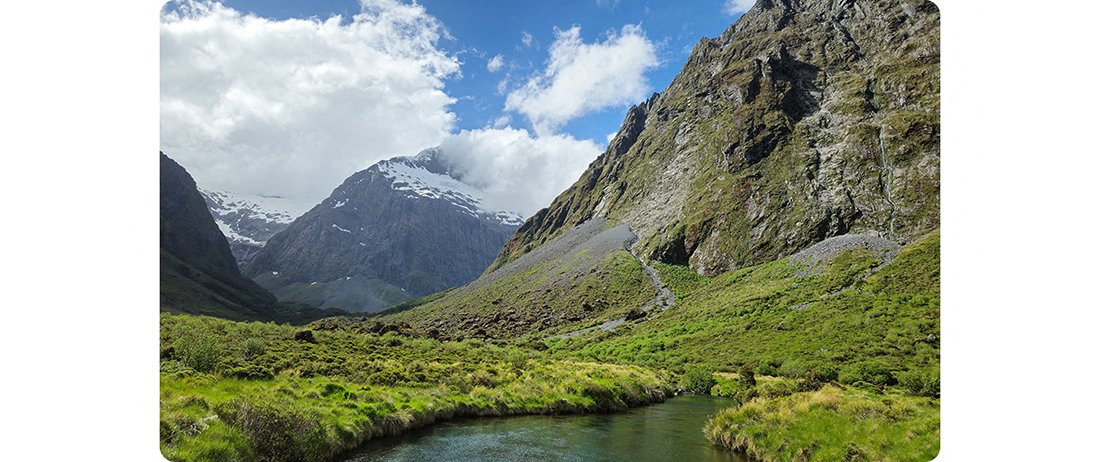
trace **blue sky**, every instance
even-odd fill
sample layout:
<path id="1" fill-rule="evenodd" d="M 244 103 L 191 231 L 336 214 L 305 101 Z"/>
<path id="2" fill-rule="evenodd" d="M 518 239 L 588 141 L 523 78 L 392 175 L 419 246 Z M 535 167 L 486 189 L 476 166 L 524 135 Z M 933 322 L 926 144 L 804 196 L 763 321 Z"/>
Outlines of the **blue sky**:
<path id="1" fill-rule="evenodd" d="M 554 41 L 554 28 L 567 29 L 575 25 L 580 26 L 582 40 L 591 43 L 626 25 L 640 25 L 646 36 L 657 45 L 658 66 L 645 74 L 652 91 L 662 91 L 675 76 L 700 38 L 718 36 L 741 15 L 726 13 L 724 0 L 683 1 L 587 0 L 543 1 L 476 0 L 419 0 L 429 13 L 443 23 L 454 40 L 442 40 L 439 47 L 457 55 L 463 63 L 461 77 L 446 80 L 446 92 L 458 100 L 451 108 L 459 116 L 458 129 L 475 129 L 490 125 L 502 115 L 511 115 L 513 126 L 531 127 L 527 121 L 504 110 L 505 96 L 497 93 L 497 86 L 506 74 L 486 70 L 487 62 L 499 53 L 510 68 L 514 66 L 512 79 L 517 80 L 541 69 L 547 57 L 548 48 Z M 274 19 L 342 16 L 347 19 L 359 12 L 359 0 L 261 0 L 243 1 L 227 0 L 222 3 L 240 11 Z M 572 120 L 561 129 L 579 138 L 605 142 L 606 135 L 619 129 L 628 105 L 607 108 Z M 533 46 L 524 46 L 523 33 L 529 34 L 534 39 Z"/>
<path id="2" fill-rule="evenodd" d="M 747 0 L 656 1 L 634 0 L 579 0 L 548 2 L 421 0 L 416 3 L 398 0 L 257 1 L 225 0 L 219 3 L 184 0 L 167 4 L 161 18 L 161 104 L 162 148 L 190 169 L 201 185 L 258 194 L 277 194 L 320 200 L 344 177 L 383 158 L 414 153 L 433 144 L 448 147 L 461 171 L 478 172 L 476 187 L 501 190 L 501 197 L 526 197 L 523 202 L 502 204 L 527 215 L 572 183 L 618 129 L 628 107 L 667 87 L 701 37 L 717 37 L 751 5 Z"/>

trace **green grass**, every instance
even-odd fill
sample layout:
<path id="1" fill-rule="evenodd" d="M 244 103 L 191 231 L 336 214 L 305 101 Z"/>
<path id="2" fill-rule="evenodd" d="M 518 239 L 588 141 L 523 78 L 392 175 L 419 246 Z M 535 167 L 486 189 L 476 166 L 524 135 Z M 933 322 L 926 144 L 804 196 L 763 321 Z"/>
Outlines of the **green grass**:
<path id="1" fill-rule="evenodd" d="M 653 297 L 655 292 L 641 265 L 623 249 L 601 256 L 586 251 L 545 262 L 521 273 L 509 274 L 489 284 L 476 284 L 456 289 L 414 307 L 389 310 L 377 317 L 387 322 L 407 322 L 418 329 L 439 323 L 439 330 L 447 337 L 466 337 L 511 338 L 523 336 L 542 336 L 549 333 L 568 332 L 593 322 L 601 322 L 624 316 L 629 310 L 643 305 Z"/>
<path id="2" fill-rule="evenodd" d="M 479 341 L 445 342 L 390 333 L 383 335 L 345 331 L 313 331 L 316 343 L 293 340 L 299 328 L 268 323 L 243 323 L 212 318 L 161 314 L 161 450 L 172 461 L 251 460 L 327 460 L 373 437 L 396 434 L 437 420 L 467 415 L 477 416 L 615 411 L 662 400 L 672 392 L 668 383 L 661 375 L 637 366 L 598 364 L 549 358 L 537 351 Z"/>
<path id="3" fill-rule="evenodd" d="M 863 280 L 880 262 L 865 251 L 845 251 L 819 273 L 806 275 L 805 269 L 782 260 L 731 272 L 711 278 L 671 277 L 668 284 L 680 300 L 676 306 L 637 325 L 612 332 L 567 339 L 545 339 L 552 356 L 592 361 L 641 365 L 680 372 L 686 364 L 708 365 L 712 370 L 734 372 L 740 364 L 771 362 L 776 369 L 801 362 L 828 364 L 839 370 L 864 362 L 880 364 L 893 373 L 908 371 L 939 371 L 939 236 L 935 233 L 905 248 L 895 260 Z M 657 266 L 662 275 L 677 274 L 665 266 Z"/>
<path id="4" fill-rule="evenodd" d="M 747 453 L 752 459 L 764 462 L 777 461 L 930 461 L 939 453 L 939 400 L 892 393 L 880 393 L 827 385 L 819 390 L 771 398 L 761 397 L 722 411 L 710 420 L 705 429 L 706 437 L 718 446 Z"/>

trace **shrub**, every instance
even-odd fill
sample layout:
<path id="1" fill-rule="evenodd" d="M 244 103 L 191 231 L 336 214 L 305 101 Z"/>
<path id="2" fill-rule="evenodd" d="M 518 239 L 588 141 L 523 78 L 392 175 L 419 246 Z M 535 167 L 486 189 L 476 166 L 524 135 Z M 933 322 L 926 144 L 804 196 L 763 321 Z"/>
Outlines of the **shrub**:
<path id="1" fill-rule="evenodd" d="M 233 368 L 224 373 L 228 377 L 251 380 L 260 380 L 273 379 L 274 375 L 270 370 L 262 366 L 254 364 L 249 364 L 247 365 Z"/>
<path id="2" fill-rule="evenodd" d="M 901 374 L 897 377 L 898 383 L 913 395 L 932 397 L 939 397 L 940 391 L 940 381 L 938 375 L 927 375 L 914 371 L 909 371 Z"/>
<path id="3" fill-rule="evenodd" d="M 741 368 L 739 374 L 739 380 L 743 388 L 744 387 L 755 387 L 756 383 L 754 369 L 750 363 L 745 363 Z"/>
<path id="4" fill-rule="evenodd" d="M 710 394 L 711 390 L 717 383 L 713 376 L 713 370 L 702 366 L 690 366 L 686 371 L 682 379 L 681 387 L 688 392 L 701 395 Z"/>
<path id="5" fill-rule="evenodd" d="M 467 375 L 467 382 L 474 386 L 482 386 L 488 388 L 495 388 L 499 383 L 496 376 L 484 369 L 479 369 Z"/>
<path id="6" fill-rule="evenodd" d="M 262 339 L 251 337 L 242 342 L 242 349 L 247 358 L 253 358 L 264 353 L 266 349 L 266 344 Z"/>
<path id="7" fill-rule="evenodd" d="M 860 382 L 864 382 L 880 386 L 892 385 L 897 383 L 896 379 L 885 365 L 875 362 L 859 362 L 847 366 L 839 375 L 839 382 L 846 384 L 854 384 Z"/>
<path id="8" fill-rule="evenodd" d="M 175 354 L 184 365 L 200 372 L 212 372 L 220 362 L 222 351 L 213 336 L 205 333 L 192 333 L 179 338 L 175 343 Z"/>
<path id="9" fill-rule="evenodd" d="M 767 376 L 777 376 L 780 374 L 775 366 L 768 362 L 762 362 L 754 370 L 755 374 Z"/>
<path id="10" fill-rule="evenodd" d="M 244 400 L 239 398 L 216 407 L 219 417 L 241 433 L 260 460 L 277 461 L 319 461 L 325 459 L 329 452 L 325 443 L 325 431 L 317 414 L 304 411 L 282 403 L 274 404 Z"/>

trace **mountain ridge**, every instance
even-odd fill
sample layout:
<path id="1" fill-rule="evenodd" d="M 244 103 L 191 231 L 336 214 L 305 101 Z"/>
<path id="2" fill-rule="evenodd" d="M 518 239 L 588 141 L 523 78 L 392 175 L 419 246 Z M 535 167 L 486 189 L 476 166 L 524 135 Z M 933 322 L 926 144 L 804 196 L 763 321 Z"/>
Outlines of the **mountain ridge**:
<path id="1" fill-rule="evenodd" d="M 241 275 L 227 241 L 217 226 L 196 186 L 195 181 L 183 167 L 161 152 L 160 158 L 160 302 L 162 310 L 193 314 L 206 314 L 240 320 L 272 317 L 276 309 L 276 298 L 253 281 Z"/>
<path id="2" fill-rule="evenodd" d="M 904 243 L 939 226 L 939 50 L 938 9 L 930 2 L 847 2 L 765 0 L 759 3 L 717 38 L 701 40 L 669 87 L 630 109 L 617 135 L 577 182 L 521 225 L 486 272 L 491 272 L 571 228 L 596 216 L 632 226 L 639 236 L 638 254 L 646 259 L 688 265 L 702 274 L 715 274 L 788 255 L 828 237 L 850 233 L 872 233 Z"/>
<path id="3" fill-rule="evenodd" d="M 481 209 L 483 197 L 480 190 L 461 181 L 440 161 L 441 150 L 431 147 L 413 156 L 400 156 L 379 162 L 350 176 L 326 198 L 269 240 L 245 267 L 244 272 L 284 300 L 325 308 L 337 307 L 355 311 L 377 311 L 396 304 L 470 282 L 490 263 L 502 244 L 521 222 L 519 215 L 506 211 Z"/>

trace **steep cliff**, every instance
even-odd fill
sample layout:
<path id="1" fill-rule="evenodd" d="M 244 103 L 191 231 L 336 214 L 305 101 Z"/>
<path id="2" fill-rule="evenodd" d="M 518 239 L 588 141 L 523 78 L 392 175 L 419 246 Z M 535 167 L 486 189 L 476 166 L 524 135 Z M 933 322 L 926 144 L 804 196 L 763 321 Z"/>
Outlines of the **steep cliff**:
<path id="1" fill-rule="evenodd" d="M 665 91 L 630 109 L 617 136 L 574 185 L 522 225 L 486 272 L 491 272 L 594 216 L 630 226 L 639 237 L 634 252 L 643 258 L 690 266 L 701 274 L 714 274 L 783 257 L 829 237 L 850 233 L 875 234 L 904 244 L 939 227 L 939 11 L 931 2 L 830 0 L 761 0 L 718 38 L 700 40 L 680 73 Z"/>

